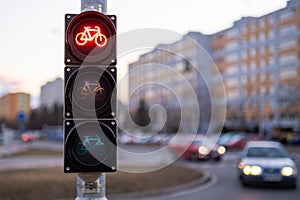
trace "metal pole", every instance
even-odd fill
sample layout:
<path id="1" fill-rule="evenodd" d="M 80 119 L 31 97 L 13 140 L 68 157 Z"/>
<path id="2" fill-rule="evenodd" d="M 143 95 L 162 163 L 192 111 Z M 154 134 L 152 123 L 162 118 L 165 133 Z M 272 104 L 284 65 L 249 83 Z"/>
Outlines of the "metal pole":
<path id="1" fill-rule="evenodd" d="M 104 173 L 78 173 L 77 178 L 77 195 L 75 200 L 107 200 L 105 192 L 106 178 L 106 174 Z M 81 0 L 81 11 L 92 10 L 100 12 L 106 14 L 107 10 L 107 0 Z"/>
<path id="2" fill-rule="evenodd" d="M 106 178 L 106 174 L 102 173 L 78 173 L 77 180 L 77 195 L 76 200 L 107 200 L 105 193 Z"/>
<path id="3" fill-rule="evenodd" d="M 108 13 L 107 12 L 107 0 L 81 0 L 81 11 L 90 10 L 96 10 L 104 14 Z"/>

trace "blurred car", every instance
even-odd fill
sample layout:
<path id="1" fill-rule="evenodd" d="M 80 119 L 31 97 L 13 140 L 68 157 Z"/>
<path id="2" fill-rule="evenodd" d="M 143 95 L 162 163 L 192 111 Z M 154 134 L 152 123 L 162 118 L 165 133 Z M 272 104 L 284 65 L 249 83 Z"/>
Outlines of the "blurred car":
<path id="1" fill-rule="evenodd" d="M 290 133 L 286 134 L 286 138 L 285 136 L 286 143 L 291 144 L 300 144 L 300 135 L 296 133 Z"/>
<path id="2" fill-rule="evenodd" d="M 133 142 L 133 141 L 132 137 L 128 135 L 125 133 L 121 134 L 118 138 L 118 139 L 121 144 L 132 144 Z"/>
<path id="3" fill-rule="evenodd" d="M 239 134 L 232 136 L 230 140 L 224 145 L 227 149 L 242 149 L 245 145 L 250 139 L 250 138 L 243 134 Z"/>
<path id="4" fill-rule="evenodd" d="M 185 158 L 195 161 L 198 160 L 203 160 L 214 159 L 219 162 L 226 151 L 225 147 L 215 144 L 207 138 L 203 137 L 198 137 L 189 143 L 191 145 L 187 145 L 187 143 L 177 144 L 175 145 L 170 145 L 170 149 L 177 152 L 183 152 L 182 157 Z"/>
<path id="5" fill-rule="evenodd" d="M 245 144 L 250 141 L 255 141 L 260 140 L 260 138 L 257 134 L 253 134 L 242 132 L 231 132 L 223 135 L 222 135 L 218 141 L 218 144 L 223 146 L 227 149 L 240 149 L 244 148 Z"/>
<path id="6" fill-rule="evenodd" d="M 225 146 L 233 139 L 244 135 L 247 133 L 243 132 L 227 132 L 229 133 L 225 133 L 221 135 L 217 143 L 219 144 L 217 145 Z"/>
<path id="7" fill-rule="evenodd" d="M 24 142 L 31 142 L 35 141 L 36 137 L 35 139 L 35 134 L 34 134 L 30 132 L 25 132 L 27 133 L 23 133 L 21 136 L 21 140 Z"/>
<path id="8" fill-rule="evenodd" d="M 255 184 L 264 185 L 272 184 L 279 185 L 286 185 L 296 189 L 297 181 L 297 168 L 293 160 L 287 153 L 283 146 L 279 142 L 263 141 L 252 141 L 247 143 L 243 150 L 237 166 L 238 166 L 239 177 L 243 185 Z"/>

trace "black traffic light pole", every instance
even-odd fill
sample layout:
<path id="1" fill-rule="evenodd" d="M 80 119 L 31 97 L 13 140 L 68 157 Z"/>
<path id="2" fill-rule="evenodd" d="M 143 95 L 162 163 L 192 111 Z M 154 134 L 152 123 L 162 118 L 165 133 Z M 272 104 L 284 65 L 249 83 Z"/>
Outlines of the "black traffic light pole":
<path id="1" fill-rule="evenodd" d="M 77 193 L 76 200 L 91 200 L 89 199 L 98 200 L 107 200 L 105 192 L 106 180 L 106 174 L 104 173 L 78 173 L 77 178 Z M 107 6 L 107 0 L 81 0 L 81 11 L 91 10 L 96 11 L 106 14 Z"/>

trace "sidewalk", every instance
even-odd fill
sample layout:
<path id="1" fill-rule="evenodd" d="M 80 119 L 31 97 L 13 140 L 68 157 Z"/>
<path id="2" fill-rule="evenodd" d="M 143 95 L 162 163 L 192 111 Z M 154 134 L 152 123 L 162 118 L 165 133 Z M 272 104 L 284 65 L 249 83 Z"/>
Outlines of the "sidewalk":
<path id="1" fill-rule="evenodd" d="M 43 157 L 39 157 L 33 156 L 35 157 L 16 157 L 0 158 L 0 171 L 14 170 L 19 169 L 29 169 L 36 168 L 55 167 L 62 167 L 63 163 L 63 158 L 61 157 L 55 156 Z"/>

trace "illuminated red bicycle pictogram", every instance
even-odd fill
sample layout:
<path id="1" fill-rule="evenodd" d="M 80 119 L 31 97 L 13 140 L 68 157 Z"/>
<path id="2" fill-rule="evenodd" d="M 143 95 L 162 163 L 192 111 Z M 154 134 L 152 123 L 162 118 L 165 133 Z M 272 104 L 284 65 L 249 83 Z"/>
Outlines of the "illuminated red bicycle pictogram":
<path id="1" fill-rule="evenodd" d="M 85 45 L 88 42 L 92 42 L 93 40 L 98 47 L 103 47 L 106 45 L 107 41 L 107 37 L 103 34 L 102 34 L 99 26 L 95 26 L 95 28 L 94 29 L 90 27 L 84 27 L 84 31 L 77 34 L 75 38 L 76 44 L 80 45 L 81 46 Z"/>

